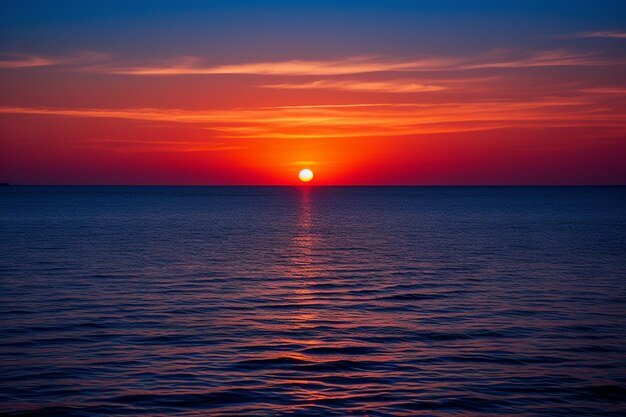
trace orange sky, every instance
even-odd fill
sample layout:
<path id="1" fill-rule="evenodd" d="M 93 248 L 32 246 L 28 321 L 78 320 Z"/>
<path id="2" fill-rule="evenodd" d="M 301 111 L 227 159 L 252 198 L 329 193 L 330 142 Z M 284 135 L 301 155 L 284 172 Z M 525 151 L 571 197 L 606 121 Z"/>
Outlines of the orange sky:
<path id="1" fill-rule="evenodd" d="M 324 36 L 297 49 L 280 36 L 275 50 L 249 51 L 228 33 L 213 33 L 209 39 L 234 48 L 204 52 L 178 50 L 166 42 L 158 43 L 127 33 L 131 47 L 150 46 L 133 55 L 114 39 L 142 18 L 150 25 L 167 22 L 158 33 L 166 39 L 185 22 L 184 16 L 118 16 L 117 26 L 88 28 L 82 20 L 67 30 L 85 33 L 81 49 L 60 35 L 38 49 L 27 42 L 26 23 L 5 28 L 0 73 L 2 88 L 0 111 L 0 181 L 27 184 L 297 184 L 297 171 L 306 166 L 315 171 L 315 184 L 412 184 L 419 185 L 494 184 L 624 184 L 626 179 L 625 37 L 620 30 L 591 31 L 597 22 L 582 23 L 576 32 L 564 22 L 560 32 L 546 25 L 544 33 L 509 32 L 495 24 L 490 41 L 480 40 L 478 24 L 466 28 L 467 36 L 445 32 L 446 14 L 442 12 L 440 47 L 434 52 L 424 41 L 403 50 L 381 41 L 367 53 Z M 352 22 L 353 31 L 370 29 L 383 40 L 400 34 L 376 29 L 374 16 Z M 277 19 L 275 28 L 259 24 L 256 31 L 270 38 L 285 31 Z M 52 15 L 38 30 L 43 37 L 60 24 Z M 290 27 L 295 37 L 316 36 L 309 28 Z M 192 28 L 177 35 L 197 46 Z M 210 24 L 213 15 L 207 14 L 203 23 Z M 458 51 L 459 42 L 469 45 Z M 319 51 L 326 42 L 329 51 Z"/>

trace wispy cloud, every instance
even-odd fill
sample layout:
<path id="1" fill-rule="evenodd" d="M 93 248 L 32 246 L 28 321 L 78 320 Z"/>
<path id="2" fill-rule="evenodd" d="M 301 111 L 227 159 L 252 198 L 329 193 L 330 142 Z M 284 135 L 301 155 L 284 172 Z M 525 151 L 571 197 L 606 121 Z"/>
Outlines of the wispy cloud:
<path id="1" fill-rule="evenodd" d="M 444 90 L 448 88 L 440 85 L 424 84 L 411 80 L 366 81 L 362 80 L 318 80 L 313 82 L 301 83 L 289 83 L 265 85 L 261 87 L 279 89 L 325 89 L 349 91 L 366 92 L 401 93 L 432 92 Z"/>
<path id="2" fill-rule="evenodd" d="M 139 66 L 117 67 L 104 66 L 91 68 L 97 71 L 121 74 L 142 75 L 202 75 L 235 74 L 278 75 L 340 75 L 391 71 L 424 70 L 445 67 L 453 64 L 458 60 L 454 58 L 430 58 L 406 61 L 395 61 L 374 57 L 353 57 L 336 60 L 320 60 L 316 61 L 304 60 L 295 60 L 268 62 L 262 62 L 212 66 L 204 64 L 204 59 L 197 57 L 182 57 L 160 64 Z"/>
<path id="3" fill-rule="evenodd" d="M 110 55 L 97 52 L 83 52 L 77 54 L 59 57 L 23 54 L 0 54 L 0 68 L 4 68 L 8 69 L 15 68 L 25 68 L 51 66 L 60 65 L 79 64 L 83 64 L 105 60 L 110 58 Z"/>
<path id="4" fill-rule="evenodd" d="M 609 31 L 589 31 L 572 33 L 563 35 L 559 35 L 558 37 L 565 38 L 605 38 L 622 39 L 626 39 L 626 31 L 616 30 Z"/>
<path id="5" fill-rule="evenodd" d="M 6 56 L 7 55 L 0 57 L 0 68 L 24 68 L 45 66 L 56 65 L 59 61 L 55 59 L 38 56 L 24 55 L 18 55 Z"/>
<path id="6" fill-rule="evenodd" d="M 477 62 L 469 62 L 464 65 L 462 69 L 511 68 L 534 67 L 573 66 L 594 66 L 611 64 L 616 63 L 600 57 L 594 53 L 576 53 L 563 49 L 558 50 L 544 51 L 537 52 L 524 56 L 516 56 L 513 54 L 507 54 L 510 56 L 499 56 L 496 54 L 492 57 L 486 54 L 484 60 L 477 60 Z"/>
<path id="7" fill-rule="evenodd" d="M 117 151 L 125 153 L 134 152 L 132 153 L 161 152 L 181 152 L 185 153 L 192 152 L 222 152 L 246 149 L 246 146 L 235 146 L 222 142 L 216 142 L 180 140 L 149 140 L 141 139 L 131 140 L 109 139 L 96 139 L 85 141 L 81 147 L 98 149 L 105 148 L 108 150 Z"/>
<path id="8" fill-rule="evenodd" d="M 135 75 L 196 75 L 241 74 L 295 76 L 309 75 L 318 76 L 344 75 L 383 72 L 453 71 L 478 69 L 562 66 L 584 66 L 605 65 L 615 63 L 592 53 L 579 53 L 566 50 L 531 52 L 504 50 L 496 50 L 474 56 L 456 57 L 429 57 L 413 59 L 393 59 L 376 56 L 355 57 L 333 60 L 295 60 L 268 62 L 259 62 L 225 65 L 207 65 L 204 60 L 198 57 L 183 57 L 165 62 L 148 65 L 102 65 L 85 68 L 85 70 L 107 73 Z"/>
<path id="9" fill-rule="evenodd" d="M 583 89 L 582 91 L 587 93 L 598 94 L 612 94 L 625 95 L 626 97 L 626 87 L 599 87 L 595 88 L 591 88 Z"/>
<path id="10" fill-rule="evenodd" d="M 599 108 L 593 96 L 560 97 L 523 101 L 510 101 L 500 100 L 466 103 L 411 103 L 395 104 L 391 103 L 314 106 L 292 106 L 233 109 L 213 111 L 190 111 L 171 109 L 77 109 L 2 107 L 0 113 L 42 115 L 72 117 L 117 118 L 132 120 L 148 120 L 157 122 L 194 124 L 198 128 L 212 130 L 219 138 L 261 139 L 347 138 L 370 137 L 387 137 L 513 128 L 540 127 L 544 128 L 563 127 L 599 126 L 626 129 L 626 113 Z"/>

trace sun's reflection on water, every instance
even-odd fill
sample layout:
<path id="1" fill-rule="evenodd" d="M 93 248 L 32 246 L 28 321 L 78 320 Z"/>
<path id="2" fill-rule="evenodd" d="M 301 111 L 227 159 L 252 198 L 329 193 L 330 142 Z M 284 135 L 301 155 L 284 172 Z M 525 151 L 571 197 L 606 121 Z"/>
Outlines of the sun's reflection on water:
<path id="1" fill-rule="evenodd" d="M 314 230 L 313 201 L 312 190 L 309 186 L 300 188 L 299 205 L 295 233 L 291 243 L 290 276 L 313 279 L 319 276 L 323 271 L 316 267 L 316 249 L 319 245 L 321 238 Z"/>

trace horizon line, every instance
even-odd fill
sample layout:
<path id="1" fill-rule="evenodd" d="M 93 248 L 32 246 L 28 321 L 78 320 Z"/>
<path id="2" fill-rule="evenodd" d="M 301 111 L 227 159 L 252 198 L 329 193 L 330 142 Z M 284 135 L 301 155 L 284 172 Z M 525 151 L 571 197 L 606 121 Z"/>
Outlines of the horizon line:
<path id="1" fill-rule="evenodd" d="M 539 187 L 626 187 L 626 183 L 610 184 L 539 184 L 429 184 L 337 184 L 333 185 L 329 184 L 322 185 L 306 184 L 295 184 L 291 185 L 287 184 L 22 184 L 0 183 L 4 187 L 105 187 L 275 187 L 304 188 L 359 187 L 454 187 L 465 187 L 469 188 L 474 187 Z"/>

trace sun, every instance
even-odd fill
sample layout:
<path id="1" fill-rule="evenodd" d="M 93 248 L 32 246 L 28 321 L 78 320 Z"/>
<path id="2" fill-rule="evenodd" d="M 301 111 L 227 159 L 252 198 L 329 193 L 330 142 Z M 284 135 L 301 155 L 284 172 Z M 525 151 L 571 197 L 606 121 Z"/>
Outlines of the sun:
<path id="1" fill-rule="evenodd" d="M 298 175 L 300 180 L 303 182 L 308 182 L 312 180 L 314 175 L 312 171 L 310 169 L 306 168 L 301 170 Z"/>

